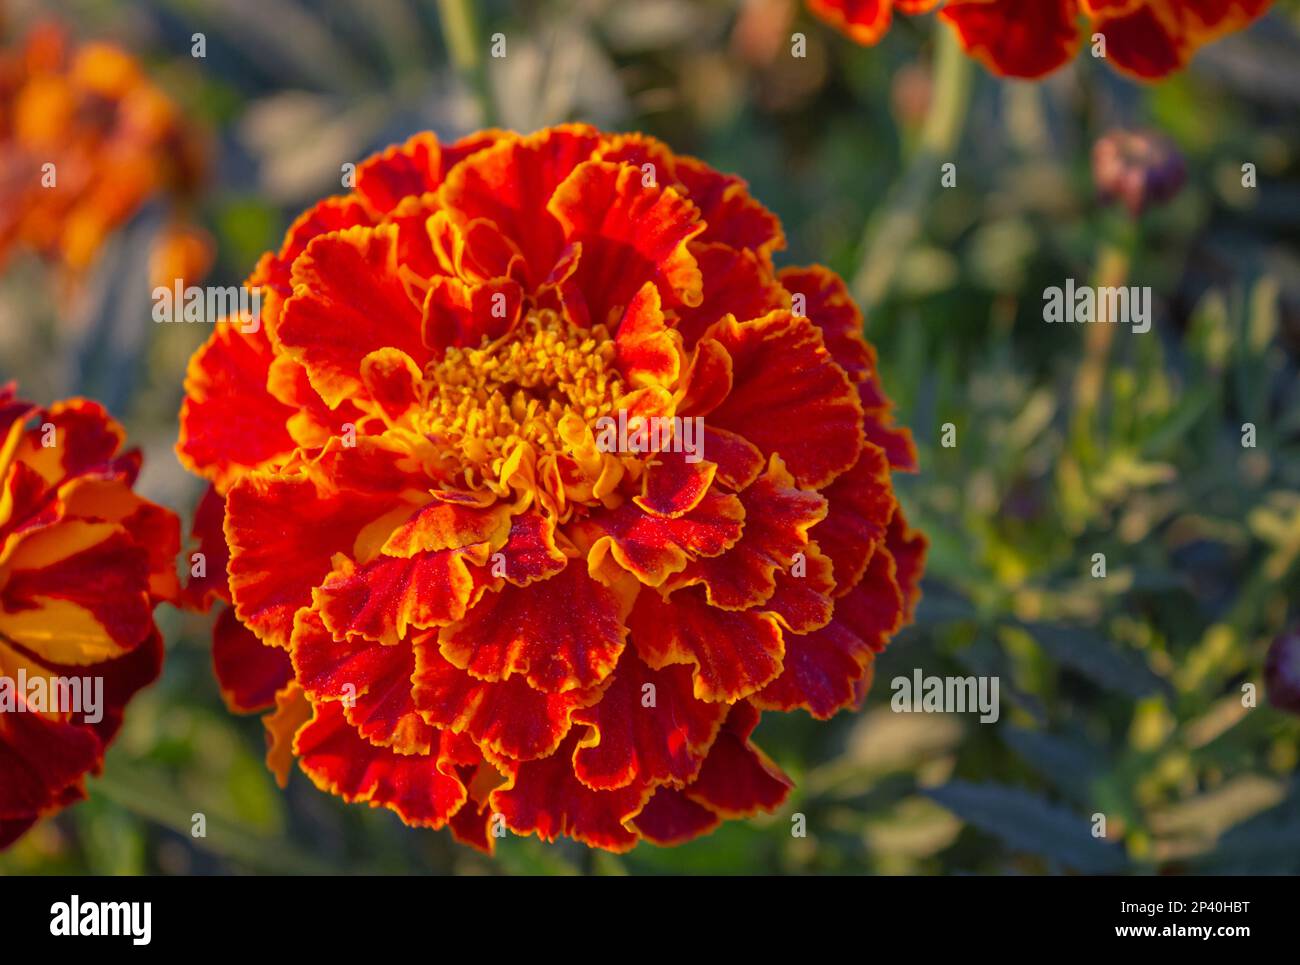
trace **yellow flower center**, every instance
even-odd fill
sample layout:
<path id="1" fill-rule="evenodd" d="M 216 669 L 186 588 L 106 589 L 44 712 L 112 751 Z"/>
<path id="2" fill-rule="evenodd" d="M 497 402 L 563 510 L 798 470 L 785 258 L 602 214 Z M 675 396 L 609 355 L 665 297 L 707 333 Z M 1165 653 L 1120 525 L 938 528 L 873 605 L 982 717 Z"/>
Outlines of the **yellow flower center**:
<path id="1" fill-rule="evenodd" d="M 608 330 L 601 324 L 588 329 L 576 328 L 551 309 L 530 312 L 512 332 L 474 348 L 452 347 L 426 371 L 429 393 L 420 431 L 438 444 L 446 468 L 472 489 L 487 487 L 502 496 L 512 488 L 525 488 L 515 473 L 521 463 L 532 478 L 526 486 L 556 513 L 567 516 L 565 504 L 599 499 L 605 493 L 592 493 L 603 474 L 609 484 L 608 455 L 596 452 L 590 428 L 600 416 L 614 412 L 626 389 L 614 362 L 616 349 Z"/>

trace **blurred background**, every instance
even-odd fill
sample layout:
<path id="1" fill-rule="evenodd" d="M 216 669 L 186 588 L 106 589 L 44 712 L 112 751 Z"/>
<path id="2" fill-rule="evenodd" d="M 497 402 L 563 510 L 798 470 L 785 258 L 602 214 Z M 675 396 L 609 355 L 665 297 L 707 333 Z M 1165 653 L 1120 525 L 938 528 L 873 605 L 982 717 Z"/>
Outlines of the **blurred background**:
<path id="1" fill-rule="evenodd" d="M 1086 55 L 1042 83 L 1007 82 L 941 55 L 947 32 L 932 16 L 900 17 L 879 47 L 859 47 L 790 0 L 491 0 L 12 0 L 2 5 L 3 95 L 34 24 L 55 18 L 77 43 L 104 39 L 124 48 L 175 109 L 140 123 L 149 150 L 165 158 L 80 247 L 0 220 L 0 374 L 40 404 L 80 392 L 105 402 L 146 454 L 142 491 L 189 516 L 201 489 L 172 455 L 185 363 L 208 327 L 151 321 L 150 280 L 166 267 L 218 286 L 239 283 L 303 208 L 340 188 L 340 167 L 424 128 L 453 139 L 486 123 L 527 131 L 569 119 L 652 134 L 750 182 L 755 196 L 781 216 L 790 242 L 778 264 L 828 263 L 854 284 L 887 388 L 916 437 L 923 472 L 898 481 L 909 516 L 933 544 L 917 623 L 890 644 L 863 712 L 820 724 L 801 714 L 765 716 L 757 740 L 798 784 L 784 810 L 672 850 L 643 846 L 625 857 L 510 837 L 494 859 L 319 792 L 298 772 L 282 793 L 265 767 L 262 724 L 226 712 L 209 665 L 210 618 L 159 608 L 169 654 L 162 681 L 138 697 L 88 801 L 39 826 L 0 858 L 2 873 L 1121 873 L 1300 873 L 1300 719 L 1270 702 L 1300 701 L 1300 646 L 1287 637 L 1300 615 L 1300 246 L 1300 10 L 1284 1 L 1250 29 L 1202 50 L 1189 69 L 1156 86 L 1133 83 Z M 1095 142 L 1117 129 L 1162 131 L 1187 174 L 1181 192 L 1135 218 L 1121 205 L 1101 205 L 1090 164 Z M 1043 324 L 1043 291 L 1066 280 L 1152 287 L 1152 331 Z M 1002 716 L 891 713 L 889 681 L 919 667 L 927 674 L 999 676 Z M 0 208 L 14 201 L 13 118 L 0 145 Z M 808 837 L 790 836 L 793 813 L 807 815 Z M 506 57 L 486 57 L 494 33 L 505 35 Z M 206 814 L 207 838 L 191 838 L 191 816 Z M 955 186 L 939 186 L 943 163 L 955 163 Z M 1108 821 L 1105 841 L 1089 833 L 1097 813 Z M 806 57 L 792 56 L 792 35 L 803 35 Z"/>

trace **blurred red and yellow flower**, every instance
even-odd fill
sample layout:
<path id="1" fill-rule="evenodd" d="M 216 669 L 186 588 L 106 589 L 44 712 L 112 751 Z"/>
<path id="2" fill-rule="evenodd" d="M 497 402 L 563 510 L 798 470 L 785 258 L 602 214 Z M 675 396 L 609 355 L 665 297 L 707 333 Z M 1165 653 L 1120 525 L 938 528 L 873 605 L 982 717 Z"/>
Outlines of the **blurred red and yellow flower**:
<path id="1" fill-rule="evenodd" d="M 905 14 L 922 14 L 934 9 L 943 0 L 808 0 L 809 9 L 818 16 L 838 29 L 860 44 L 873 45 L 883 37 L 891 25 L 894 11 Z"/>
<path id="2" fill-rule="evenodd" d="M 964 49 L 996 75 L 1036 79 L 1059 68 L 1076 56 L 1084 39 L 1099 33 L 1105 40 L 1105 59 L 1125 74 L 1153 81 L 1183 68 L 1200 47 L 1245 27 L 1267 10 L 1272 0 L 948 0 L 939 15 L 955 30 Z M 810 9 L 861 43 L 874 44 L 889 27 L 891 6 L 908 13 L 923 12 L 936 6 L 937 2 L 891 0 L 809 0 Z"/>
<path id="3" fill-rule="evenodd" d="M 164 650 L 152 613 L 157 602 L 179 597 L 175 560 L 180 545 L 177 517 L 131 491 L 142 461 L 138 450 L 120 451 L 125 434 L 97 403 L 75 398 L 42 410 L 17 398 L 11 384 L 0 388 L 0 675 L 6 693 L 0 718 L 0 848 L 11 843 L 39 818 L 85 797 L 84 776 L 98 771 L 132 696 L 158 676 Z M 47 695 L 74 678 L 100 688 L 97 708 L 58 706 Z"/>
<path id="4" fill-rule="evenodd" d="M 0 261 L 17 246 L 29 248 L 77 273 L 90 265 L 108 234 L 128 221 L 149 198 L 164 194 L 181 205 L 189 201 L 201 181 L 204 162 L 201 142 L 175 103 L 146 77 L 136 60 L 115 45 L 95 41 L 73 48 L 61 26 L 46 22 L 32 30 L 23 46 L 0 52 Z M 167 233 L 158 243 L 163 248 L 182 243 L 183 231 Z M 205 261 L 194 254 L 192 242 L 184 242 L 189 267 Z M 174 263 L 177 254 L 164 252 L 160 256 Z"/>
<path id="5" fill-rule="evenodd" d="M 279 251 L 264 256 L 248 284 L 262 288 L 262 326 L 223 323 L 190 362 L 178 449 L 182 462 L 213 483 L 195 521 L 208 571 L 189 588 L 196 605 L 229 600 L 215 628 L 215 669 L 233 709 L 269 708 L 270 763 L 284 780 L 293 757 L 321 789 L 396 811 L 408 824 L 451 828 L 459 839 L 490 850 L 494 824 L 549 839 L 564 835 L 610 850 L 688 840 L 727 819 L 777 808 L 792 785 L 751 739 L 762 712 L 803 709 L 822 719 L 864 700 L 875 655 L 908 618 L 916 598 L 925 540 L 908 528 L 892 491 L 891 472 L 915 469 L 910 434 L 895 426 L 858 313 L 840 278 L 822 267 L 774 269 L 770 255 L 785 244 L 779 220 L 750 196 L 744 183 L 649 138 L 565 125 L 525 137 L 491 130 L 448 145 L 423 133 L 360 164 L 354 192 L 322 201 L 295 221 Z M 677 426 L 652 450 L 601 444 L 601 424 Z M 697 426 L 701 451 L 680 445 Z"/>

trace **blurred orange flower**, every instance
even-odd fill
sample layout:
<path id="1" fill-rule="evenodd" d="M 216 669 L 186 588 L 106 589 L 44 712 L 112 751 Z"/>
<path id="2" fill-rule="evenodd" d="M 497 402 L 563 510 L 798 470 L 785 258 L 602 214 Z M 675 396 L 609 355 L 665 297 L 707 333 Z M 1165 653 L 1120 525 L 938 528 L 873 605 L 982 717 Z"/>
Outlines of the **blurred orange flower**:
<path id="1" fill-rule="evenodd" d="M 131 491 L 141 463 L 139 451 L 119 452 L 125 434 L 97 403 L 75 398 L 42 410 L 17 398 L 11 384 L 0 388 L 0 848 L 10 844 L 40 817 L 85 797 L 84 776 L 99 771 L 106 748 L 119 729 L 128 700 L 158 676 L 164 650 L 152 613 L 156 602 L 179 597 L 174 559 L 179 549 L 179 525 L 175 515 Z M 55 701 L 59 689 L 76 700 Z"/>
<path id="2" fill-rule="evenodd" d="M 649 138 L 565 125 L 525 137 L 489 130 L 449 145 L 423 133 L 360 164 L 355 192 L 322 201 L 295 221 L 278 253 L 264 255 L 249 284 L 262 287 L 262 325 L 222 324 L 190 362 L 178 449 L 182 461 L 214 483 L 195 521 L 208 571 L 189 588 L 195 604 L 234 601 L 218 618 L 213 659 L 228 702 L 236 709 L 269 708 L 270 762 L 284 780 L 292 757 L 322 790 L 396 811 L 409 824 L 451 828 L 457 838 L 490 851 L 494 831 L 571 837 L 610 850 L 689 840 L 728 819 L 777 808 L 792 784 L 751 740 L 762 711 L 803 709 L 822 719 L 864 700 L 875 655 L 907 619 L 916 598 L 925 540 L 909 530 L 892 492 L 891 471 L 915 468 L 910 434 L 895 427 L 857 311 L 840 278 L 822 267 L 774 269 L 770 254 L 785 244 L 779 221 L 732 178 Z"/>
<path id="3" fill-rule="evenodd" d="M 203 159 L 200 141 L 171 100 L 147 79 L 136 60 L 116 46 L 94 41 L 73 49 L 61 27 L 46 23 L 32 30 L 22 48 L 0 52 L 0 261 L 21 244 L 77 273 L 89 266 L 107 236 L 131 218 L 145 201 L 162 192 L 176 201 L 188 200 L 202 179 Z M 191 266 L 206 260 L 190 258 Z"/>
<path id="4" fill-rule="evenodd" d="M 1158 79 L 1184 67 L 1200 47 L 1248 25 L 1267 10 L 1272 0 L 949 0 L 939 15 L 956 31 L 964 49 L 997 75 L 1036 79 L 1057 69 L 1076 56 L 1084 36 L 1099 35 L 1105 39 L 1105 59 L 1124 73 L 1144 79 Z M 937 7 L 939 0 L 808 0 L 811 9 L 860 43 L 873 44 L 889 29 L 891 6 L 911 14 Z M 1079 18 L 1087 18 L 1087 27 L 1081 32 Z"/>

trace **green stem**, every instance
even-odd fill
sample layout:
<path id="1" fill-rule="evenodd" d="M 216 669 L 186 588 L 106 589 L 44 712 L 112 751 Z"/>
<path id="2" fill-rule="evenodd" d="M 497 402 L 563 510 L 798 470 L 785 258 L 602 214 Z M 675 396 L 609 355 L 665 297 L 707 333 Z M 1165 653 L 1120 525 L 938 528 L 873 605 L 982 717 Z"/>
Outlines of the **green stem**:
<path id="1" fill-rule="evenodd" d="M 1110 353 L 1116 326 L 1109 318 L 1099 318 L 1096 324 L 1089 325 L 1085 332 L 1084 356 L 1076 375 L 1074 389 L 1074 433 L 1076 442 L 1082 445 L 1081 451 L 1093 457 L 1092 429 L 1106 380 Z M 1103 224 L 1095 261 L 1094 284 L 1097 288 L 1123 287 L 1127 282 L 1138 240 L 1138 227 L 1133 221 L 1122 216 L 1113 216 Z M 1105 306 L 1100 306 L 1098 311 L 1105 312 Z"/>
<path id="2" fill-rule="evenodd" d="M 497 116 L 488 78 L 483 48 L 479 36 L 479 31 L 473 0 L 438 0 L 438 7 L 445 39 L 453 66 L 475 94 L 479 103 L 481 127 L 491 127 L 497 123 Z"/>
<path id="3" fill-rule="evenodd" d="M 925 207 L 940 181 L 942 163 L 951 161 L 964 125 L 970 98 L 972 64 L 961 48 L 954 31 L 938 26 L 932 98 L 916 149 L 903 175 L 893 188 L 886 204 L 868 222 L 861 244 L 863 257 L 852 284 L 853 293 L 867 314 L 885 298 L 894 279 L 901 259 L 920 232 Z"/>

